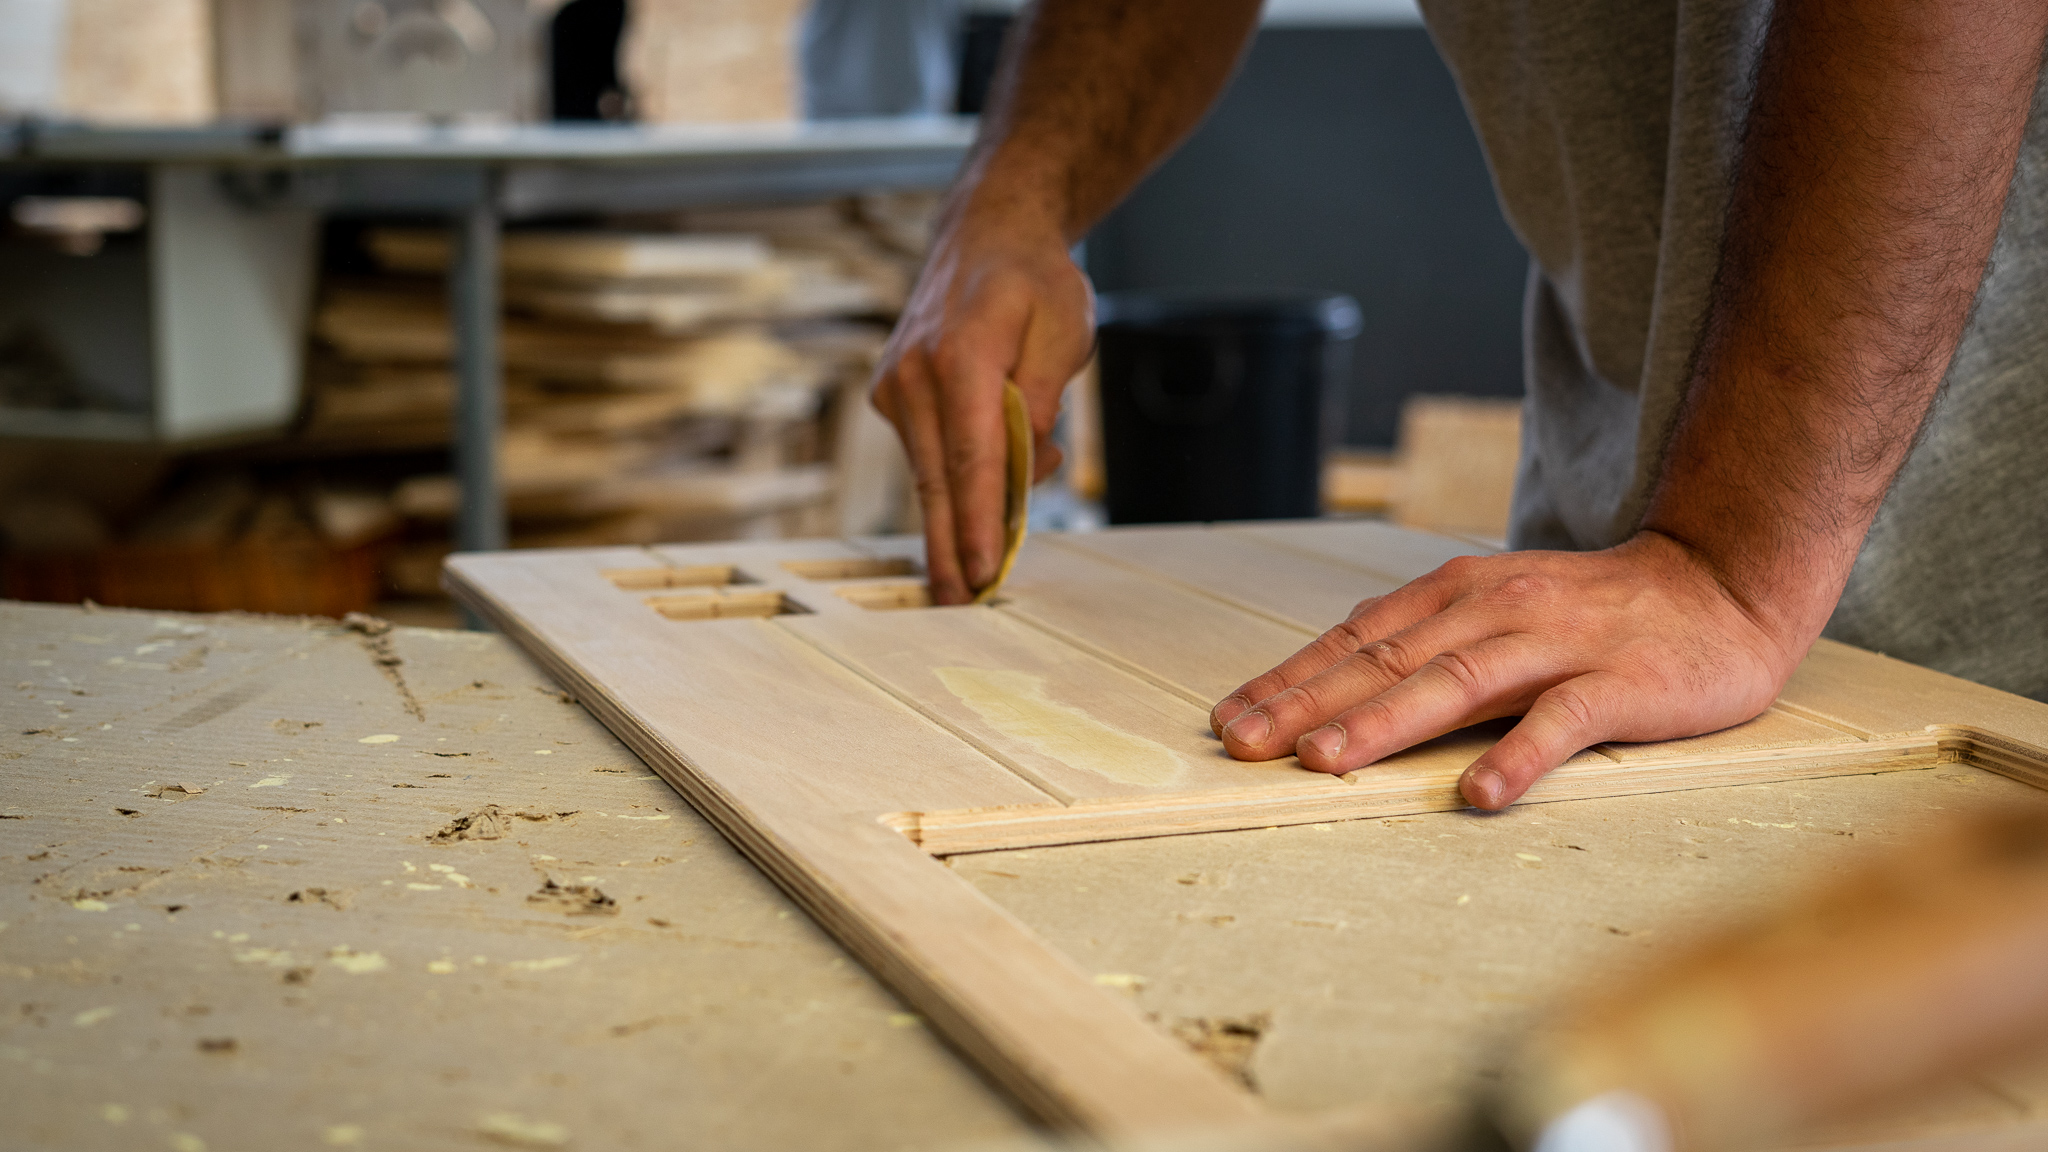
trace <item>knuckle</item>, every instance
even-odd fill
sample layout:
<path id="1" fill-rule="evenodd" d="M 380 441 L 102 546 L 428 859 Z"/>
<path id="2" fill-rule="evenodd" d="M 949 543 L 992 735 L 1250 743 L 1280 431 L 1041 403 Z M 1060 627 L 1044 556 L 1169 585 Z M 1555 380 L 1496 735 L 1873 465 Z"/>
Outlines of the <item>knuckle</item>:
<path id="1" fill-rule="evenodd" d="M 952 381 L 961 379 L 970 372 L 976 358 L 971 342 L 950 331 L 931 349 L 929 356 L 933 370 L 941 381 Z"/>
<path id="2" fill-rule="evenodd" d="M 1428 666 L 1437 669 L 1442 676 L 1466 698 L 1475 698 L 1484 694 L 1485 678 L 1482 669 L 1473 657 L 1465 653 L 1451 651 L 1440 654 L 1432 659 Z"/>
<path id="3" fill-rule="evenodd" d="M 1345 728 L 1355 733 L 1359 731 L 1390 723 L 1393 712 L 1388 702 L 1381 697 L 1375 696 L 1356 704 L 1345 710 L 1338 722 Z"/>
<path id="4" fill-rule="evenodd" d="M 1552 688 L 1543 698 L 1550 707 L 1559 713 L 1574 733 L 1584 734 L 1593 729 L 1597 720 L 1597 712 L 1592 702 L 1583 691 L 1569 685 Z"/>
<path id="5" fill-rule="evenodd" d="M 984 445 L 971 439 L 960 438 L 949 441 L 944 450 L 945 467 L 952 476 L 964 479 L 973 476 L 990 460 L 991 454 Z"/>
<path id="6" fill-rule="evenodd" d="M 1327 630 L 1309 645 L 1310 649 L 1328 657 L 1331 663 L 1340 660 L 1358 650 L 1368 639 L 1352 626 L 1351 620 Z"/>
<path id="7" fill-rule="evenodd" d="M 1317 680 L 1311 680 L 1277 695 L 1267 704 L 1279 706 L 1267 708 L 1277 723 L 1284 719 L 1293 724 L 1312 723 L 1331 718 L 1343 710 L 1347 704 L 1341 686 Z"/>
<path id="8" fill-rule="evenodd" d="M 1450 559 L 1429 575 L 1438 576 L 1460 582 L 1465 582 L 1476 576 L 1478 570 L 1484 566 L 1485 558 L 1471 555 L 1460 555 Z"/>
<path id="9" fill-rule="evenodd" d="M 1523 570 L 1501 581 L 1496 591 L 1496 597 L 1514 605 L 1527 605 L 1547 602 L 1553 598 L 1555 583 L 1551 576 Z"/>
<path id="10" fill-rule="evenodd" d="M 1259 705 L 1277 722 L 1306 714 L 1312 714 L 1322 707 L 1321 692 L 1317 685 L 1312 681 L 1285 689 L 1267 698 Z"/>
<path id="11" fill-rule="evenodd" d="M 1360 666 L 1369 674 L 1389 675 L 1397 678 L 1405 676 L 1412 666 L 1403 648 L 1390 639 L 1379 639 L 1365 644 L 1346 659 Z"/>

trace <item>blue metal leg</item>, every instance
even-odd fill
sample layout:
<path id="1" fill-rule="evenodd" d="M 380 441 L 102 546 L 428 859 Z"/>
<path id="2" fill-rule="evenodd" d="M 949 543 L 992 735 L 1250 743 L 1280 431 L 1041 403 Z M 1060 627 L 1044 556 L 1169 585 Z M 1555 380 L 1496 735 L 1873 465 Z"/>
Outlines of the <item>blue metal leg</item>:
<path id="1" fill-rule="evenodd" d="M 487 180 L 484 196 L 455 221 L 449 287 L 457 381 L 454 458 L 460 496 L 456 525 L 457 551 L 497 550 L 507 546 L 506 514 L 497 470 L 497 440 L 503 416 L 498 266 L 499 222 L 495 180 Z M 472 618 L 470 627 L 482 627 Z"/>

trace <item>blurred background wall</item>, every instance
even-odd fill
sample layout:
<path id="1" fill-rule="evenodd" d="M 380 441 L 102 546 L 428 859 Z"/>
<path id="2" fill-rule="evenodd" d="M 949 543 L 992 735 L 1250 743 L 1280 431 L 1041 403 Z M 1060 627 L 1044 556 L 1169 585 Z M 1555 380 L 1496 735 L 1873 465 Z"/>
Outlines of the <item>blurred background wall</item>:
<path id="1" fill-rule="evenodd" d="M 370 206 L 319 191 L 338 178 L 109 160 L 63 164 L 18 153 L 0 175 L 0 594 L 153 606 L 325 612 L 433 598 L 457 503 L 452 481 L 446 213 Z M 916 530 L 917 512 L 894 436 L 865 403 L 867 380 L 928 243 L 942 171 L 924 185 L 515 216 L 504 234 L 504 419 L 500 474 L 514 547 Z M 0 0 L 0 144 L 53 132 L 238 132 L 277 142 L 297 130 L 437 133 L 443 126 L 611 134 L 623 146 L 702 128 L 773 140 L 794 121 L 878 117 L 911 136 L 934 123 L 960 146 L 982 106 L 1017 5 L 976 0 Z M 1361 321 L 1322 485 L 1322 508 L 1497 536 L 1514 463 L 1522 252 L 1503 224 L 1456 91 L 1409 0 L 1272 0 L 1240 74 L 1195 135 L 1084 241 L 1083 261 L 1103 292 L 1305 290 L 1355 297 Z M 1087 528 L 1104 485 L 1095 380 L 1084 374 L 1062 425 L 1074 464 L 1041 492 L 1042 527 Z M 200 392 L 239 415 L 202 435 L 170 419 Z"/>

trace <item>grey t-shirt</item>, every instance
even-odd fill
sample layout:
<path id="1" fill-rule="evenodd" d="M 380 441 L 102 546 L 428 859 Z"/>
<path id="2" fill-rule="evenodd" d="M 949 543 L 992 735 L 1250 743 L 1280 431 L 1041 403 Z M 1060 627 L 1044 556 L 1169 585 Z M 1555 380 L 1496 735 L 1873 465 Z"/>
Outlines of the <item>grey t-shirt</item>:
<path id="1" fill-rule="evenodd" d="M 1510 540 L 1518 548 L 1597 549 L 1627 538 L 1644 513 L 1653 466 L 1671 426 L 1707 303 L 1753 70 L 1771 8 L 1760 0 L 1602 0 L 1566 4 L 1516 0 L 1421 0 L 1430 30 L 1456 77 L 1487 155 L 1507 219 L 1532 254 L 1523 323 L 1528 397 Z M 2048 115 L 2038 94 L 2016 178 L 1976 309 L 1922 437 L 1876 519 L 1826 633 L 1830 636 L 2014 692 L 2048 701 L 2048 333 Z"/>

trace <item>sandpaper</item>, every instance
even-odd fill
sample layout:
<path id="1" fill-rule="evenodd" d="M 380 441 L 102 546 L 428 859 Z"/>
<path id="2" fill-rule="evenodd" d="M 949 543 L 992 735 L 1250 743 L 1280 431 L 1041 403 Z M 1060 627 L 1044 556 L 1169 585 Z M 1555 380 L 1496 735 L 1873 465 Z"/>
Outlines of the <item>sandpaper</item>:
<path id="1" fill-rule="evenodd" d="M 974 596 L 973 604 L 987 603 L 995 597 L 1013 568 L 1027 532 L 1029 494 L 1034 474 L 1033 436 L 1025 399 L 1020 389 L 1012 382 L 1005 381 L 1003 397 L 1007 447 L 1005 544 L 1003 558 L 995 577 Z"/>

